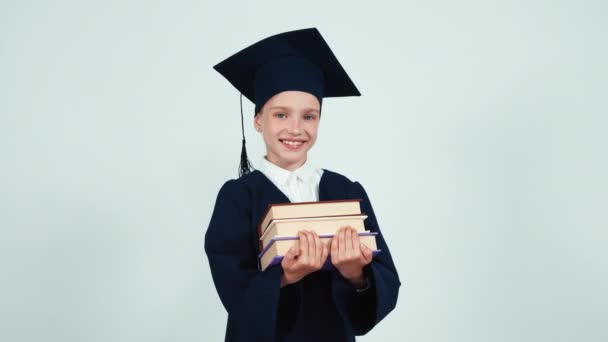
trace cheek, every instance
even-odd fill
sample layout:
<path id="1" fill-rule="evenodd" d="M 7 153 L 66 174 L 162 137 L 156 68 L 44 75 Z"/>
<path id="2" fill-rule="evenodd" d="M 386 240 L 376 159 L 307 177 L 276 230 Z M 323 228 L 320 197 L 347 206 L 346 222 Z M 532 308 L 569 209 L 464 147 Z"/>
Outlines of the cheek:
<path id="1" fill-rule="evenodd" d="M 268 143 L 276 141 L 279 138 L 281 134 L 282 128 L 278 125 L 267 125 L 263 131 L 264 140 Z"/>
<path id="2" fill-rule="evenodd" d="M 307 132 L 311 138 L 316 138 L 318 129 L 318 121 L 314 123 L 312 123 L 310 124 L 307 129 Z"/>
<path id="3" fill-rule="evenodd" d="M 281 134 L 283 130 L 283 127 L 280 125 L 272 125 L 274 126 L 270 127 L 270 130 L 269 130 L 273 137 L 278 138 Z"/>

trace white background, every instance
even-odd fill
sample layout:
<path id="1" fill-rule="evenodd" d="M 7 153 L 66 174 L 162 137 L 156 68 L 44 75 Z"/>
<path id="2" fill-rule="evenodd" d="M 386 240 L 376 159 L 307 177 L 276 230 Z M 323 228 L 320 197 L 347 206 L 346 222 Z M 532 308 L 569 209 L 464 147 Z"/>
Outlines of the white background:
<path id="1" fill-rule="evenodd" d="M 0 341 L 223 341 L 226 317 L 213 285 L 203 247 L 203 238 L 220 185 L 236 176 L 240 150 L 239 93 L 211 67 L 254 41 L 283 31 L 317 26 L 363 94 L 360 98 L 325 99 L 318 143 L 309 156 L 317 165 L 344 174 L 366 186 L 403 282 L 397 308 L 362 341 L 608 341 L 608 250 L 608 162 L 606 158 L 608 118 L 608 6 L 605 1 L 397 1 L 393 2 L 309 1 L 0 1 Z M 265 153 L 262 140 L 251 127 L 253 105 L 245 103 L 249 152 L 254 163 Z"/>

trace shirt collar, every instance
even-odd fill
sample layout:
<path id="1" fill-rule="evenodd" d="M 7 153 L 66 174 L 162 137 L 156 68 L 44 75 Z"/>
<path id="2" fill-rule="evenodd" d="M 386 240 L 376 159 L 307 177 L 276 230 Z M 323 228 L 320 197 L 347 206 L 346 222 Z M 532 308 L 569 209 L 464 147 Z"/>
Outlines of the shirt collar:
<path id="1" fill-rule="evenodd" d="M 314 175 L 315 169 L 312 165 L 310 161 L 307 160 L 304 164 L 294 171 L 290 171 L 282 168 L 274 164 L 263 157 L 260 164 L 261 166 L 260 171 L 261 171 L 270 176 L 270 178 L 274 180 L 278 183 L 282 185 L 286 184 L 292 175 L 297 177 L 306 182 L 310 181 Z"/>

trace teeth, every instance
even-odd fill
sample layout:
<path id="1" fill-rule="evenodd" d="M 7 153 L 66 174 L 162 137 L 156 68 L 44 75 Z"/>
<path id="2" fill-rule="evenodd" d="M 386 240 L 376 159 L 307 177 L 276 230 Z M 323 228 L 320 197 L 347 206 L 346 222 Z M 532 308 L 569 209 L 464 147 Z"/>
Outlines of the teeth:
<path id="1" fill-rule="evenodd" d="M 297 146 L 302 144 L 302 142 L 293 141 L 283 140 L 283 142 L 289 145 L 293 146 Z"/>

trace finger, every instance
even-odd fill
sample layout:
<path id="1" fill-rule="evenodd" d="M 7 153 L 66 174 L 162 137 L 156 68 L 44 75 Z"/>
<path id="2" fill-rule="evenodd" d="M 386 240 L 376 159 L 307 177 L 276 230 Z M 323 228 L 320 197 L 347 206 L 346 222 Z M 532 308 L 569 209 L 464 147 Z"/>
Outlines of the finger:
<path id="1" fill-rule="evenodd" d="M 318 234 L 315 232 L 314 231 L 315 245 L 316 249 L 315 254 L 316 257 L 318 262 L 320 262 L 322 261 L 323 253 L 324 246 L 325 246 Z"/>
<path id="2" fill-rule="evenodd" d="M 291 246 L 285 255 L 281 263 L 284 268 L 287 266 L 287 267 L 293 264 L 295 257 L 296 259 L 296 254 L 297 248 L 296 250 L 295 246 Z"/>
<path id="3" fill-rule="evenodd" d="M 299 256 L 305 256 L 305 258 L 308 254 L 308 244 L 306 235 L 304 231 L 300 231 L 298 232 L 299 242 Z"/>
<path id="4" fill-rule="evenodd" d="M 353 233 L 351 228 L 347 226 L 346 230 L 345 237 L 346 246 L 347 244 L 346 254 L 349 259 L 353 257 L 355 254 L 353 248 Z"/>
<path id="5" fill-rule="evenodd" d="M 346 247 L 345 236 L 346 230 L 343 228 L 341 228 L 338 236 L 339 246 L 338 251 L 340 260 L 342 260 L 345 258 L 346 254 Z"/>
<path id="6" fill-rule="evenodd" d="M 308 231 L 306 231 L 306 235 L 308 246 L 308 254 L 311 259 L 311 260 L 315 260 L 316 254 L 316 245 L 314 236 L 312 232 Z"/>
<path id="7" fill-rule="evenodd" d="M 361 250 L 364 260 L 366 263 L 366 264 L 370 263 L 373 257 L 373 251 L 368 247 L 365 244 L 361 243 Z"/>
<path id="8" fill-rule="evenodd" d="M 321 256 L 322 263 L 326 263 L 325 262 L 329 254 L 330 247 L 326 244 L 323 244 L 322 257 Z"/>
<path id="9" fill-rule="evenodd" d="M 338 261 L 338 242 L 337 235 L 334 235 L 331 240 L 330 243 L 330 252 L 332 263 L 333 264 Z"/>
<path id="10" fill-rule="evenodd" d="M 360 238 L 357 231 L 355 229 L 351 228 L 352 240 L 351 238 L 353 255 L 359 255 L 361 254 L 360 243 Z"/>

